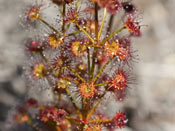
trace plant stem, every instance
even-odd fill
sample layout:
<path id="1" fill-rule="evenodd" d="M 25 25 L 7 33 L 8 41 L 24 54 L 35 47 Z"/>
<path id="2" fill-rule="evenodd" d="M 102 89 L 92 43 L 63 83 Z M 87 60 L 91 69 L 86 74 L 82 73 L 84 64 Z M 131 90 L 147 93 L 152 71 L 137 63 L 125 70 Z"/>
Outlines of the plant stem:
<path id="1" fill-rule="evenodd" d="M 106 13 L 107 9 L 105 7 L 104 9 L 102 21 L 98 35 L 98 41 L 100 38 L 103 27 L 106 16 Z"/>
<path id="2" fill-rule="evenodd" d="M 44 55 L 42 51 L 38 52 L 40 53 L 40 55 L 45 62 L 48 63 L 48 60 Z"/>
<path id="3" fill-rule="evenodd" d="M 62 17 L 63 15 L 62 26 L 62 32 L 64 35 L 65 31 L 65 24 L 64 19 L 65 15 L 66 5 L 64 1 L 63 2 L 63 13 Z"/>
<path id="4" fill-rule="evenodd" d="M 96 44 L 98 43 L 98 6 L 96 2 L 94 6 L 95 6 L 95 30 Z M 94 72 L 95 66 L 95 61 L 97 53 L 97 48 L 94 48 L 93 52 L 92 65 L 91 70 L 87 70 L 90 71 L 89 76 L 90 76 L 89 80 L 92 80 Z M 83 116 L 84 120 L 87 120 L 88 112 L 90 108 L 90 99 L 85 99 L 85 105 L 83 109 Z M 85 123 L 84 125 L 84 123 L 80 125 L 80 130 L 84 130 Z M 95 43 L 94 39 L 93 41 L 91 40 L 94 45 Z M 89 64 L 90 62 L 90 57 L 89 59 L 88 66 L 91 64 Z"/>
<path id="5" fill-rule="evenodd" d="M 78 0 L 78 1 L 76 5 L 76 9 L 79 7 L 81 0 Z"/>
<path id="6" fill-rule="evenodd" d="M 66 36 L 70 36 L 78 34 L 82 32 L 83 31 L 79 30 L 77 31 L 76 31 L 72 33 L 66 35 Z"/>
<path id="7" fill-rule="evenodd" d="M 111 28 L 113 23 L 114 15 L 111 15 L 109 21 L 107 31 L 107 33 L 111 31 Z"/>
<path id="8" fill-rule="evenodd" d="M 109 36 L 99 43 L 101 44 L 105 43 L 107 41 L 112 38 L 112 37 L 126 28 L 127 27 L 123 27 L 119 29 L 110 34 Z"/>
<path id="9" fill-rule="evenodd" d="M 90 77 L 90 52 L 88 48 L 87 49 L 88 61 L 88 69 L 89 79 Z"/>
<path id="10" fill-rule="evenodd" d="M 75 121 L 79 123 L 83 122 L 79 119 L 68 116 L 66 116 L 66 119 Z"/>
<path id="11" fill-rule="evenodd" d="M 61 97 L 62 93 L 60 89 L 59 91 L 58 98 L 59 103 L 61 101 L 62 97 L 62 95 Z"/>
<path id="12" fill-rule="evenodd" d="M 85 35 L 90 39 L 92 43 L 95 43 L 94 39 L 83 29 L 84 28 L 80 26 L 77 21 L 73 22 L 78 26 Z"/>
<path id="13" fill-rule="evenodd" d="M 94 86 L 103 86 L 107 84 L 109 84 L 109 82 L 102 82 L 104 83 L 99 83 Z"/>
<path id="14" fill-rule="evenodd" d="M 109 61 L 108 59 L 108 63 L 107 61 L 104 66 L 101 68 L 99 72 L 96 76 L 92 81 L 95 83 L 97 79 L 98 79 L 105 69 L 108 64 L 113 60 L 111 58 Z"/>
<path id="15" fill-rule="evenodd" d="M 65 67 L 71 70 L 74 74 L 76 76 L 83 82 L 86 82 L 78 73 L 76 70 L 70 67 Z"/>
<path id="16" fill-rule="evenodd" d="M 87 116 L 90 106 L 90 99 L 85 99 L 85 108 L 84 117 L 86 120 Z"/>
<path id="17" fill-rule="evenodd" d="M 59 31 L 57 30 L 52 26 L 43 19 L 41 17 L 37 18 L 43 23 L 46 25 L 55 32 L 60 36 Z"/>
<path id="18" fill-rule="evenodd" d="M 94 113 L 97 107 L 100 103 L 103 97 L 105 96 L 106 92 L 104 92 L 98 100 L 97 102 L 91 110 L 87 116 L 87 119 L 89 119 L 93 113 Z"/>
<path id="19" fill-rule="evenodd" d="M 65 89 L 73 105 L 76 110 L 77 113 L 80 118 L 82 118 L 82 115 L 79 109 L 75 103 L 73 99 L 70 94 L 70 92 L 67 87 Z"/>
<path id="20" fill-rule="evenodd" d="M 93 57 L 91 71 L 90 80 L 92 80 L 94 76 L 95 66 L 95 61 L 97 54 L 97 48 L 95 47 L 94 46 Z"/>
<path id="21" fill-rule="evenodd" d="M 96 109 L 97 107 L 100 103 L 102 99 L 100 98 L 95 105 L 88 114 L 86 119 L 89 119 Z"/>
<path id="22" fill-rule="evenodd" d="M 96 40 L 98 43 L 98 6 L 96 2 L 95 4 L 95 32 Z"/>
<path id="23" fill-rule="evenodd" d="M 101 123 L 105 124 L 103 123 L 108 123 L 113 121 L 113 119 L 99 119 L 97 120 L 93 120 L 88 122 L 88 124 L 103 124 Z"/>
<path id="24" fill-rule="evenodd" d="M 96 2 L 95 5 L 95 33 L 96 39 L 96 43 L 97 45 L 99 41 L 98 38 L 98 6 Z M 94 74 L 95 66 L 95 62 L 97 54 L 97 51 L 98 49 L 94 47 L 93 55 L 92 62 L 91 73 L 90 78 L 92 81 Z"/>

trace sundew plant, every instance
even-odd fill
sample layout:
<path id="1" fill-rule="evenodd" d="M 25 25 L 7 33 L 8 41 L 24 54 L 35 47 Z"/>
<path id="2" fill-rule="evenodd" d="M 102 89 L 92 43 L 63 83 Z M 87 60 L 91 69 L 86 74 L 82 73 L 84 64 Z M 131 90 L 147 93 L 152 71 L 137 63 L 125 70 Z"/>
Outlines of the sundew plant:
<path id="1" fill-rule="evenodd" d="M 35 0 L 33 4 L 26 8 L 23 19 L 26 26 L 26 28 L 39 24 L 39 29 L 33 29 L 33 32 L 47 28 L 47 31 L 38 33 L 37 36 L 27 38 L 24 43 L 25 47 L 25 51 L 28 57 L 25 67 L 26 76 L 29 80 L 28 84 L 30 87 L 30 83 L 34 88 L 46 88 L 50 90 L 53 101 L 50 103 L 41 103 L 36 98 L 29 98 L 24 105 L 17 107 L 17 110 L 13 117 L 14 121 L 18 124 L 27 123 L 31 128 L 31 130 L 42 131 L 104 131 L 108 130 L 110 131 L 127 126 L 128 120 L 127 115 L 118 108 L 114 116 L 108 116 L 109 113 L 105 112 L 102 108 L 114 108 L 112 107 L 105 107 L 105 103 L 111 102 L 111 98 L 116 102 L 122 102 L 127 95 L 130 85 L 134 83 L 134 78 L 132 74 L 133 64 L 132 64 L 137 58 L 136 52 L 132 49 L 131 37 L 141 37 L 140 24 L 138 20 L 138 11 L 135 6 L 135 5 L 130 2 L 122 0 L 46 0 L 50 2 L 48 8 L 53 5 L 57 11 L 57 15 L 55 17 L 55 25 L 51 24 L 47 20 L 49 16 L 44 17 L 44 2 Z"/>

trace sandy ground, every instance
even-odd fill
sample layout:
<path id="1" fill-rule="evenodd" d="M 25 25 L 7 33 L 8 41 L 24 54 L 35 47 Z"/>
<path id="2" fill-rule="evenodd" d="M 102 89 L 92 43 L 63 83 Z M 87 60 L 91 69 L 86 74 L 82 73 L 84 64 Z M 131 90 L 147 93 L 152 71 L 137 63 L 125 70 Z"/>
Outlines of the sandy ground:
<path id="1" fill-rule="evenodd" d="M 175 131 L 175 36 L 174 38 L 175 30 L 175 12 L 175 0 L 132 0 L 142 12 L 142 18 L 143 16 L 142 24 L 148 26 L 142 28 L 143 35 L 141 38 L 132 40 L 134 44 L 134 48 L 138 50 L 140 60 L 134 67 L 135 74 L 137 78 L 137 85 L 131 87 L 131 89 L 127 99 L 119 105 L 128 113 L 129 119 L 129 127 L 121 131 Z M 15 104 L 22 101 L 27 95 L 28 89 L 26 88 L 25 79 L 21 77 L 22 71 L 22 64 L 26 61 L 23 48 L 21 44 L 27 33 L 24 33 L 24 30 L 21 26 L 19 17 L 21 13 L 21 9 L 26 4 L 24 4 L 27 0 L 23 1 L 19 0 L 0 0 L 0 74 L 0 130 L 5 131 L 4 124 L 7 118 L 8 111 L 12 109 Z"/>

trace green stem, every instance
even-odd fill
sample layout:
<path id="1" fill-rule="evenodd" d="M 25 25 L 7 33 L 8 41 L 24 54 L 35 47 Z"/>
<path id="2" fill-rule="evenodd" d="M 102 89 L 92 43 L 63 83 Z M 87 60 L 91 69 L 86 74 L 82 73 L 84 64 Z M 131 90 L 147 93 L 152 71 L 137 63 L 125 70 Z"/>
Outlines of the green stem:
<path id="1" fill-rule="evenodd" d="M 87 49 L 88 61 L 88 69 L 89 79 L 90 77 L 90 52 L 88 48 Z"/>
<path id="2" fill-rule="evenodd" d="M 41 17 L 37 18 L 43 23 L 46 25 L 55 32 L 60 36 L 59 31 L 57 30 L 52 26 L 43 19 Z"/>
<path id="3" fill-rule="evenodd" d="M 73 22 L 78 26 L 83 33 L 90 39 L 92 43 L 95 43 L 94 39 L 83 29 L 84 28 L 80 26 L 77 21 Z"/>
<path id="4" fill-rule="evenodd" d="M 81 0 L 78 0 L 78 1 L 76 5 L 76 9 L 79 7 Z"/>
<path id="5" fill-rule="evenodd" d="M 97 79 L 98 79 L 105 69 L 108 64 L 113 60 L 111 58 L 109 61 L 105 63 L 105 65 L 101 68 L 99 72 L 96 76 L 92 81 L 95 83 Z"/>
<path id="6" fill-rule="evenodd" d="M 115 31 L 107 37 L 107 38 L 100 42 L 100 44 L 102 44 L 109 40 L 110 39 L 115 35 L 125 29 L 127 27 L 123 27 Z"/>
<path id="7" fill-rule="evenodd" d="M 95 5 L 95 33 L 96 39 L 97 45 L 99 41 L 98 40 L 98 6 L 96 2 Z M 90 80 L 92 80 L 94 76 L 95 66 L 95 62 L 97 54 L 98 48 L 95 48 L 94 46 L 93 56 L 92 60 L 92 64 L 91 71 Z"/>
<path id="8" fill-rule="evenodd" d="M 100 103 L 103 97 L 105 96 L 106 92 L 104 92 L 100 98 L 98 100 L 89 113 L 88 113 L 87 118 L 88 120 L 91 116 L 95 111 L 97 107 Z"/>
<path id="9" fill-rule="evenodd" d="M 82 115 L 79 109 L 73 99 L 70 93 L 70 92 L 67 87 L 65 89 L 67 93 L 67 94 L 69 97 L 71 101 L 71 102 L 76 110 L 77 113 L 80 118 L 82 118 Z"/>
<path id="10" fill-rule="evenodd" d="M 48 60 L 44 55 L 42 51 L 38 52 L 40 53 L 40 55 L 45 62 L 48 63 Z"/>
<path id="11" fill-rule="evenodd" d="M 100 38 L 103 27 L 106 16 L 107 9 L 105 7 L 104 10 L 102 21 L 98 35 L 98 41 Z"/>
<path id="12" fill-rule="evenodd" d="M 92 80 L 94 76 L 95 66 L 95 62 L 97 55 L 97 48 L 94 49 L 94 50 L 92 64 L 91 71 L 90 80 Z"/>
<path id="13" fill-rule="evenodd" d="M 78 73 L 76 70 L 70 67 L 65 67 L 71 70 L 74 74 L 76 76 L 83 82 L 86 82 Z"/>
<path id="14" fill-rule="evenodd" d="M 76 31 L 72 33 L 66 35 L 66 36 L 70 36 L 78 34 L 82 32 L 83 31 L 79 30 L 77 31 Z"/>
<path id="15" fill-rule="evenodd" d="M 104 83 L 99 83 L 94 86 L 103 86 L 107 84 L 109 84 L 109 82 L 102 82 Z"/>
<path id="16" fill-rule="evenodd" d="M 89 119 L 91 116 L 95 111 L 97 107 L 100 103 L 102 99 L 100 98 L 91 110 L 88 114 L 86 119 Z"/>
<path id="17" fill-rule="evenodd" d="M 108 123 L 113 121 L 113 119 L 100 119 L 96 120 L 93 120 L 88 122 L 88 124 L 101 124 Z"/>

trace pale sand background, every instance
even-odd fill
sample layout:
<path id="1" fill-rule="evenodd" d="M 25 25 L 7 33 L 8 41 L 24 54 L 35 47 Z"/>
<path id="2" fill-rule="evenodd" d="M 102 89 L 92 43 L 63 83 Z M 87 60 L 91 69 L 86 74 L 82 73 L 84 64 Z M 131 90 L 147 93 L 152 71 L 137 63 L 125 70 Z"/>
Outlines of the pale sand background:
<path id="1" fill-rule="evenodd" d="M 138 50 L 139 58 L 140 58 L 139 63 L 135 65 L 135 70 L 137 78 L 137 85 L 132 87 L 130 91 L 130 94 L 124 103 L 118 104 L 129 114 L 129 127 L 121 130 L 122 131 L 175 131 L 175 36 L 174 38 L 175 30 L 175 0 L 133 0 L 133 1 L 143 13 L 142 25 L 149 25 L 145 28 L 142 28 L 143 36 L 138 39 L 133 39 L 134 47 Z M 4 122 L 6 120 L 8 111 L 18 102 L 22 101 L 25 97 L 27 91 L 24 79 L 20 76 L 22 72 L 22 66 L 25 60 L 23 49 L 21 46 L 22 41 L 26 36 L 23 29 L 19 24 L 19 15 L 26 0 L 0 0 L 0 130 L 5 131 Z M 119 106 L 113 104 L 109 106 Z"/>

